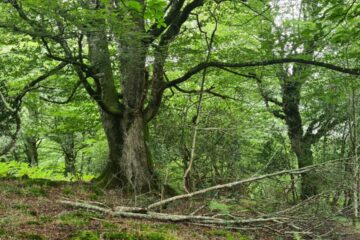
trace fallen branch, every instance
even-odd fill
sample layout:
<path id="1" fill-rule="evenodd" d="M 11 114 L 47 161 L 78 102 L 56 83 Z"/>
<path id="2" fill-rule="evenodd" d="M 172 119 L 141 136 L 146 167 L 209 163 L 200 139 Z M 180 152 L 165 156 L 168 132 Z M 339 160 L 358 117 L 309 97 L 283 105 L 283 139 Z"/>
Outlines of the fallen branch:
<path id="1" fill-rule="evenodd" d="M 151 209 L 152 209 L 166 204 L 175 201 L 179 200 L 193 197 L 199 195 L 204 194 L 211 191 L 229 188 L 233 188 L 233 187 L 247 183 L 253 182 L 272 177 L 281 175 L 290 174 L 294 175 L 295 174 L 302 174 L 309 171 L 313 170 L 319 166 L 320 165 L 313 165 L 306 167 L 297 169 L 285 170 L 280 171 L 268 174 L 258 176 L 238 181 L 219 185 L 214 186 L 197 191 L 191 193 L 180 195 L 175 196 L 155 203 L 151 204 L 146 208 Z"/>
<path id="2" fill-rule="evenodd" d="M 190 223 L 207 224 L 211 224 L 219 226 L 233 226 L 258 223 L 269 222 L 274 222 L 288 220 L 285 218 L 276 217 L 268 218 L 241 219 L 232 219 L 230 220 L 204 216 L 183 215 L 171 214 L 167 214 L 147 211 L 146 213 L 131 212 L 133 208 L 124 207 L 113 210 L 94 205 L 81 202 L 76 202 L 64 200 L 61 200 L 60 203 L 74 207 L 81 208 L 102 213 L 111 215 L 112 216 L 128 218 L 136 218 L 150 220 L 154 220 L 168 222 L 183 222 Z M 140 209 L 136 209 L 137 212 Z"/>

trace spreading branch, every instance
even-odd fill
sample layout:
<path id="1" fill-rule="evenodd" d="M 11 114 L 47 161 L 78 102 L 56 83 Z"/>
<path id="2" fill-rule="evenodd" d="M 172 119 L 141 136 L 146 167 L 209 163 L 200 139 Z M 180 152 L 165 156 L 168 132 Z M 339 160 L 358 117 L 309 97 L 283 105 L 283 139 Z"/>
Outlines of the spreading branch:
<path id="1" fill-rule="evenodd" d="M 74 87 L 71 93 L 67 99 L 63 101 L 53 100 L 48 98 L 42 97 L 40 95 L 40 99 L 41 99 L 48 102 L 56 104 L 66 104 L 70 102 L 72 100 L 76 93 L 78 89 L 81 84 L 81 81 L 78 81 Z"/>
<path id="2" fill-rule="evenodd" d="M 19 108 L 21 104 L 23 97 L 30 91 L 38 84 L 42 81 L 47 79 L 49 77 L 54 75 L 61 70 L 68 64 L 64 62 L 63 62 L 59 64 L 54 68 L 42 75 L 38 77 L 26 85 L 23 89 L 16 97 L 14 101 L 15 108 Z"/>
<path id="3" fill-rule="evenodd" d="M 216 62 L 204 62 L 199 64 L 192 68 L 181 77 L 171 81 L 163 86 L 163 89 L 169 88 L 181 83 L 189 79 L 194 75 L 206 68 L 210 68 L 210 67 L 223 69 L 224 68 L 244 68 L 251 67 L 268 66 L 280 64 L 290 63 L 294 63 L 310 65 L 316 66 L 347 74 L 359 76 L 360 74 L 360 68 L 347 68 L 328 63 L 318 61 L 301 59 L 297 58 L 284 58 L 282 59 L 277 59 L 269 60 L 254 62 L 236 63 Z"/>

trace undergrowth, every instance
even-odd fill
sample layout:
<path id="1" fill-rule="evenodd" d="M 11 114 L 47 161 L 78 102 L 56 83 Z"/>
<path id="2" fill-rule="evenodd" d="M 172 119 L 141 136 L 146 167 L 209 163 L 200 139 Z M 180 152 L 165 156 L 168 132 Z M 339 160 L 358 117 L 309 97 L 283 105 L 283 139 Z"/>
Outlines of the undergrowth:
<path id="1" fill-rule="evenodd" d="M 20 178 L 22 177 L 36 179 L 47 179 L 55 181 L 75 181 L 73 180 L 89 181 L 91 180 L 96 176 L 88 174 L 84 174 L 75 176 L 64 176 L 64 167 L 60 165 L 56 166 L 57 167 L 52 166 L 50 167 L 45 165 L 41 165 L 36 167 L 31 167 L 25 162 L 10 161 L 8 162 L 0 162 L 0 177 L 3 178 L 12 178 L 10 177 Z"/>

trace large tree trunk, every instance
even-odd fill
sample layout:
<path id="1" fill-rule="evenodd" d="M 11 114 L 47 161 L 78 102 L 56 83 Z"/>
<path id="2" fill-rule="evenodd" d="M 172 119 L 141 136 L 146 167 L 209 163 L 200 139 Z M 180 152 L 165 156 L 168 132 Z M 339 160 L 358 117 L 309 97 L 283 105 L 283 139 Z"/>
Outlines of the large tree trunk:
<path id="1" fill-rule="evenodd" d="M 120 96 L 116 90 L 111 63 L 106 32 L 102 29 L 88 34 L 90 59 L 93 66 L 99 77 L 98 82 L 100 94 L 106 109 L 101 109 L 102 120 L 109 147 L 109 161 L 104 171 L 98 179 L 101 184 L 107 186 L 116 184 L 135 192 L 144 192 L 150 190 L 155 180 L 148 150 L 145 141 L 145 134 L 146 122 L 144 118 L 144 105 L 147 89 L 146 85 L 148 81 L 145 72 L 145 64 L 146 48 L 143 44 L 144 25 L 142 17 L 135 16 L 133 24 L 127 32 L 120 36 L 116 36 L 118 44 L 121 80 L 121 92 Z M 113 112 L 114 109 L 121 109 L 121 111 Z M 99 22 L 99 28 L 103 23 Z"/>
<path id="2" fill-rule="evenodd" d="M 143 118 L 141 116 L 135 116 L 130 119 L 125 119 L 102 112 L 102 118 L 105 132 L 107 137 L 109 150 L 109 160 L 105 170 L 99 179 L 105 186 L 107 186 L 115 184 L 136 192 L 144 192 L 150 190 L 154 185 L 156 178 L 153 171 L 145 140 L 145 126 Z"/>

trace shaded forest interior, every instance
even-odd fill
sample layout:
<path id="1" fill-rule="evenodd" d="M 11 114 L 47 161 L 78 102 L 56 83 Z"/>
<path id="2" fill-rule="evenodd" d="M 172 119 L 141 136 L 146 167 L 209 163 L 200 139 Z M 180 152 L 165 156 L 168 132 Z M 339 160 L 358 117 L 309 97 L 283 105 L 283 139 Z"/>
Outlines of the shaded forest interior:
<path id="1" fill-rule="evenodd" d="M 360 108 L 360 2 L 356 0 L 68 0 L 1 0 L 0 8 L 0 239 L 140 239 L 360 239 L 359 216 L 360 178 L 359 158 Z"/>

